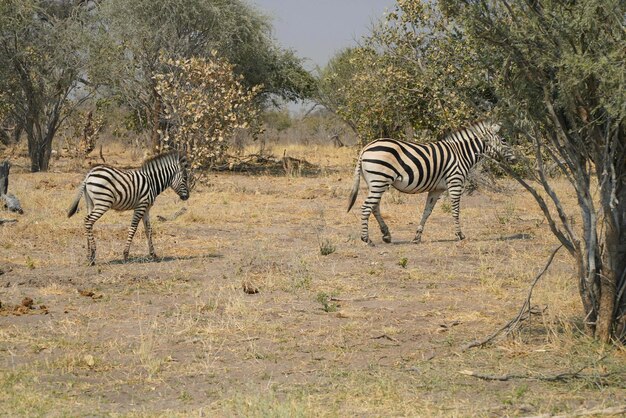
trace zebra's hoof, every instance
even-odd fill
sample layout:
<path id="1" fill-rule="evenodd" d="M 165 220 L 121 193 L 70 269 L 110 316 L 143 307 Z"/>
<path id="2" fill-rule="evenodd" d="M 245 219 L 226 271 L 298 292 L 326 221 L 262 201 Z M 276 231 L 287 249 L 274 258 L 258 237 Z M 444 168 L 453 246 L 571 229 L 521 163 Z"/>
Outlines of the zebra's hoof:
<path id="1" fill-rule="evenodd" d="M 418 244 L 421 243 L 421 234 L 420 236 L 416 236 L 411 242 L 414 244 Z"/>
<path id="2" fill-rule="evenodd" d="M 367 245 L 370 246 L 374 246 L 374 243 L 368 238 L 361 238 L 362 242 Z"/>
<path id="3" fill-rule="evenodd" d="M 88 266 L 90 267 L 95 266 L 95 259 L 88 259 L 87 263 L 87 267 Z"/>
<path id="4" fill-rule="evenodd" d="M 149 257 L 153 260 L 157 260 L 158 259 L 158 255 L 157 257 L 156 253 L 152 253 L 148 255 L 150 256 Z"/>
<path id="5" fill-rule="evenodd" d="M 124 252 L 123 254 L 123 258 L 124 262 L 127 262 L 129 257 L 129 253 L 128 252 Z"/>
<path id="6" fill-rule="evenodd" d="M 461 241 L 465 239 L 466 238 L 464 234 L 462 232 L 458 232 L 457 234 L 456 232 L 456 236 L 459 241 Z"/>
<path id="7" fill-rule="evenodd" d="M 387 243 L 391 243 L 391 236 L 389 235 L 384 235 L 382 238 L 383 242 Z"/>

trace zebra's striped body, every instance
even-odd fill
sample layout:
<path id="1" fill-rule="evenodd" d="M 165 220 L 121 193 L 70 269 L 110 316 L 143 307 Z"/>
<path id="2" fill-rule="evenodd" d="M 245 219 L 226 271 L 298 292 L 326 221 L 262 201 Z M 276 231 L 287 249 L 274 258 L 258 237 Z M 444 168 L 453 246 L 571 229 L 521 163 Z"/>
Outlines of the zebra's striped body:
<path id="1" fill-rule="evenodd" d="M 471 168 L 477 164 L 483 154 L 494 156 L 502 155 L 511 162 L 515 159 L 509 148 L 498 135 L 499 126 L 484 122 L 478 122 L 467 127 L 448 134 L 443 140 L 424 144 L 418 144 L 390 139 L 378 139 L 365 146 L 360 155 L 354 174 L 354 183 L 350 197 L 348 212 L 352 208 L 357 197 L 361 174 L 368 185 L 369 193 L 361 209 L 361 239 L 371 245 L 368 233 L 368 220 L 372 212 L 379 223 L 384 242 L 391 242 L 389 230 L 380 213 L 380 200 L 384 192 L 391 186 L 402 192 L 414 194 L 428 192 L 425 208 L 413 242 L 420 242 L 424 226 L 442 192 L 448 190 L 455 224 L 455 232 L 458 239 L 465 238 L 460 226 L 459 215 L 460 198 L 466 178 Z"/>
<path id="2" fill-rule="evenodd" d="M 178 152 L 168 152 L 146 160 L 140 168 L 127 170 L 117 168 L 105 165 L 96 166 L 90 170 L 81 184 L 76 198 L 68 211 L 68 218 L 76 213 L 80 200 L 84 195 L 87 207 L 87 213 L 84 222 L 88 243 L 88 261 L 90 265 L 94 265 L 96 248 L 93 232 L 93 225 L 107 210 L 112 209 L 120 211 L 135 210 L 132 219 L 124 252 L 124 260 L 127 260 L 132 240 L 136 232 L 139 221 L 143 220 L 147 238 L 150 257 L 156 257 L 152 241 L 152 232 L 149 217 L 149 211 L 158 195 L 169 187 L 173 188 L 182 200 L 187 200 L 189 196 L 187 171 L 188 165 L 186 157 Z"/>

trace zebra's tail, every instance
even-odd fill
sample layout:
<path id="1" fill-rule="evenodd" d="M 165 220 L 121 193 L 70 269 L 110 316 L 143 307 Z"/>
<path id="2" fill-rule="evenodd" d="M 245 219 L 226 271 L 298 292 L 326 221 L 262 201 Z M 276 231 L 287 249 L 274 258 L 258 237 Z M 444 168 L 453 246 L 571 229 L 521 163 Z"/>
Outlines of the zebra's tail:
<path id="1" fill-rule="evenodd" d="M 73 216 L 78 210 L 78 206 L 81 199 L 84 193 L 85 189 L 85 182 L 83 181 L 79 187 L 77 195 L 75 199 L 72 204 L 68 210 L 67 214 L 68 218 Z"/>
<path id="2" fill-rule="evenodd" d="M 348 213 L 353 206 L 356 200 L 359 191 L 361 172 L 361 157 L 359 157 L 354 173 L 353 186 L 350 195 L 349 200 L 349 204 L 347 210 Z"/>

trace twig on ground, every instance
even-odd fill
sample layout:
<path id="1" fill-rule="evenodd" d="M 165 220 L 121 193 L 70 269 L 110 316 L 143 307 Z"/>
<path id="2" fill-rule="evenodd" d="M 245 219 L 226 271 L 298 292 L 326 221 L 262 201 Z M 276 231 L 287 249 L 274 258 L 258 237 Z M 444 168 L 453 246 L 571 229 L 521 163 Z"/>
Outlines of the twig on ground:
<path id="1" fill-rule="evenodd" d="M 393 337 L 390 336 L 386 334 L 384 334 L 377 336 L 371 338 L 373 339 L 384 339 L 382 338 L 389 340 L 389 341 L 398 342 L 398 340 Z"/>
<path id="2" fill-rule="evenodd" d="M 527 297 L 517 316 L 497 331 L 484 339 L 471 342 L 462 347 L 462 351 L 465 351 L 471 348 L 483 346 L 490 342 L 503 332 L 506 331 L 507 335 L 516 330 L 523 321 L 530 318 L 532 314 L 537 314 L 538 312 L 531 307 L 531 299 L 534 288 L 551 264 L 556 254 L 563 246 L 562 244 L 553 250 L 546 264 L 540 273 L 535 278 L 531 286 Z"/>
<path id="3" fill-rule="evenodd" d="M 372 296 L 367 296 L 359 298 L 353 298 L 349 299 L 343 298 L 334 297 L 330 297 L 329 301 L 349 302 L 359 302 L 377 299 L 377 295 L 370 295 Z"/>
<path id="4" fill-rule="evenodd" d="M 484 374 L 468 370 L 459 371 L 460 374 L 477 378 L 482 380 L 501 381 L 505 381 L 517 379 L 521 379 L 554 382 L 565 381 L 582 378 L 604 378 L 610 376 L 612 373 L 598 375 L 592 374 L 582 374 L 581 372 L 588 367 L 586 366 L 574 372 L 565 372 L 548 375 L 539 376 L 511 374 L 495 375 Z"/>
<path id="5" fill-rule="evenodd" d="M 172 216 L 166 217 L 159 215 L 156 216 L 157 220 L 161 221 L 162 222 L 169 221 L 173 221 L 174 220 L 183 214 L 186 213 L 187 209 L 186 207 L 182 207 L 182 208 L 173 214 Z"/>

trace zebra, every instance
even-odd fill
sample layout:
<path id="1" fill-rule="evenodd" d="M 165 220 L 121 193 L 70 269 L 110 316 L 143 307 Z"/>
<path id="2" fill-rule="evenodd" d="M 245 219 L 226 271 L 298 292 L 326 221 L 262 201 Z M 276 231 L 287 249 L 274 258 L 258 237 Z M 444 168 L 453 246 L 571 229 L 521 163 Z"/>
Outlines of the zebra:
<path id="1" fill-rule="evenodd" d="M 372 211 L 379 225 L 385 243 L 391 243 L 390 232 L 380 213 L 380 201 L 383 194 L 391 185 L 401 192 L 414 194 L 428 191 L 425 208 L 413 242 L 420 243 L 425 224 L 441 194 L 447 189 L 450 198 L 455 227 L 455 234 L 458 240 L 463 240 L 465 236 L 461 229 L 459 218 L 460 199 L 465 181 L 470 169 L 479 162 L 484 154 L 493 157 L 502 157 L 513 164 L 516 160 L 511 149 L 498 134 L 500 125 L 484 121 L 479 121 L 449 133 L 442 140 L 424 144 L 418 144 L 398 140 L 383 138 L 374 141 L 365 146 L 361 152 L 354 173 L 354 182 L 349 199 L 348 212 L 353 208 L 359 190 L 360 178 L 362 174 L 368 186 L 369 193 L 361 209 L 361 240 L 373 246 L 368 234 L 368 221 Z"/>
<path id="2" fill-rule="evenodd" d="M 79 187 L 77 196 L 68 211 L 67 216 L 71 218 L 77 211 L 80 200 L 84 195 L 88 212 L 84 220 L 84 224 L 87 236 L 88 256 L 88 265 L 95 265 L 96 246 L 93 234 L 93 225 L 107 210 L 112 209 L 120 211 L 134 210 L 123 255 L 124 261 L 128 260 L 130 246 L 137 229 L 139 221 L 143 219 L 150 257 L 156 258 L 152 240 L 152 230 L 149 217 L 149 211 L 158 195 L 170 186 L 184 202 L 189 198 L 188 179 L 188 162 L 185 155 L 176 151 L 170 151 L 145 160 L 140 168 L 134 169 L 120 169 L 106 165 L 97 165 L 90 170 Z"/>

